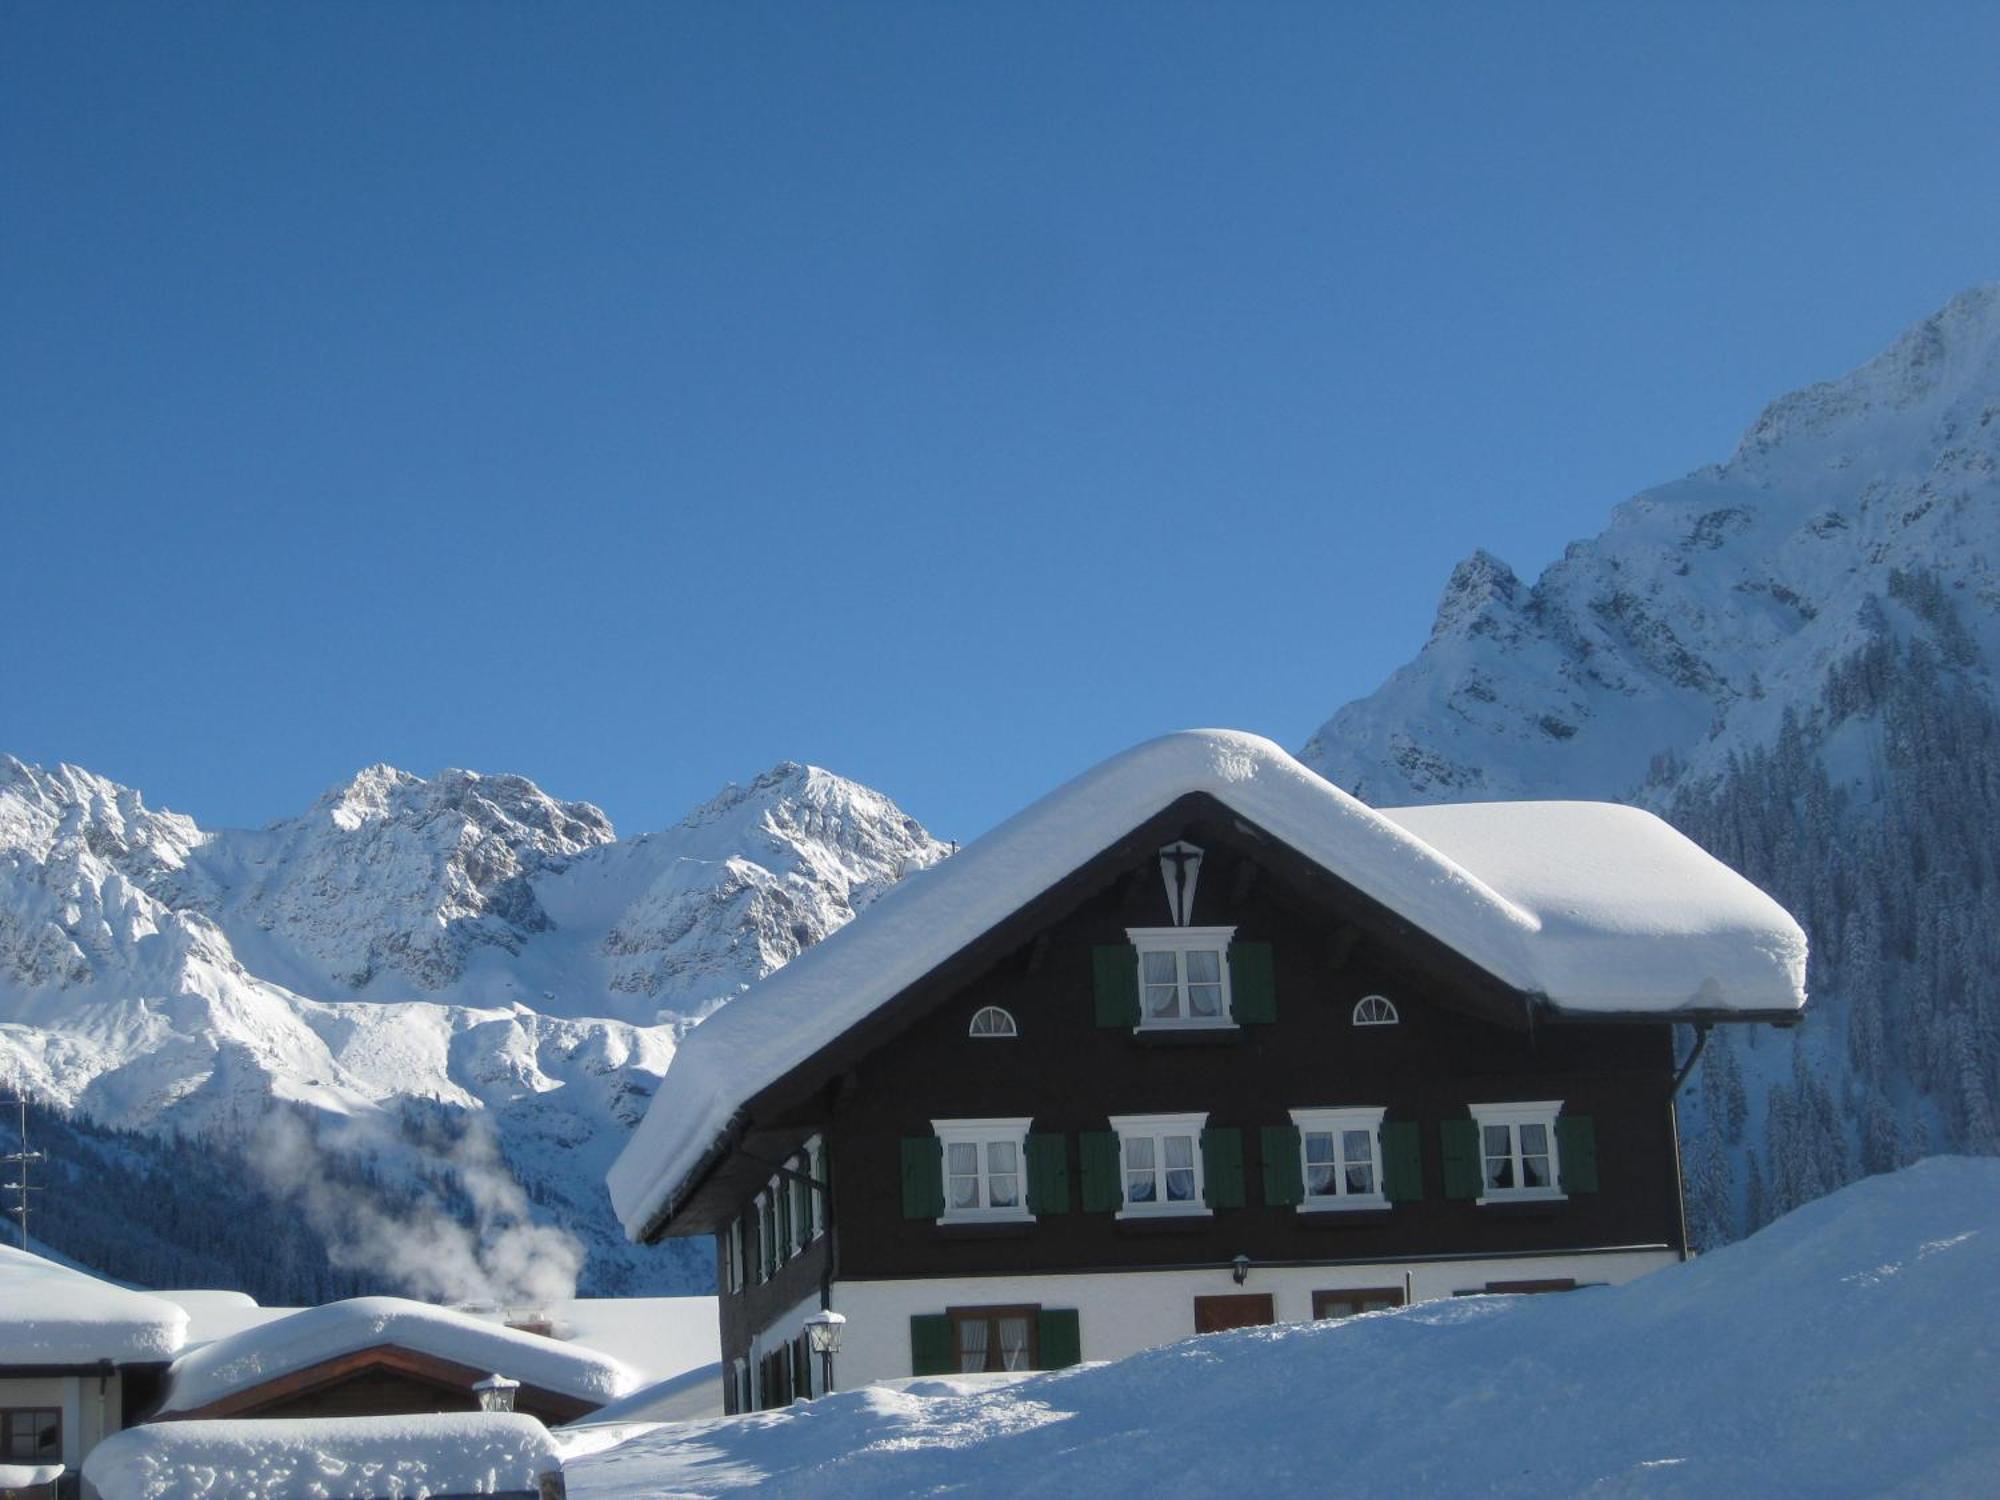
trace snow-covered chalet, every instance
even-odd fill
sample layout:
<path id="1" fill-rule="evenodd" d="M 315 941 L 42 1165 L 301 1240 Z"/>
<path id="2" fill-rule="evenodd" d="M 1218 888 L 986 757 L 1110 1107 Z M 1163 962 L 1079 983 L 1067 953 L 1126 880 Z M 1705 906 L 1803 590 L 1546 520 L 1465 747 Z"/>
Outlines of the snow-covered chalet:
<path id="1" fill-rule="evenodd" d="M 690 1033 L 608 1185 L 631 1237 L 714 1236 L 728 1409 L 774 1406 L 825 1385 L 804 1325 L 821 1308 L 845 1318 L 834 1384 L 947 1372 L 1044 1368 L 1119 1356 L 1205 1330 L 1355 1313 L 1460 1294 L 1549 1291 L 1629 1280 L 1686 1255 L 1677 1143 L 1675 1024 L 1796 1023 L 1804 1008 L 1805 935 L 1777 903 L 1644 810 L 1597 803 L 1485 803 L 1378 810 L 1362 805 L 1261 737 L 1207 730 L 1166 736 L 1111 759 L 890 894 Z"/>

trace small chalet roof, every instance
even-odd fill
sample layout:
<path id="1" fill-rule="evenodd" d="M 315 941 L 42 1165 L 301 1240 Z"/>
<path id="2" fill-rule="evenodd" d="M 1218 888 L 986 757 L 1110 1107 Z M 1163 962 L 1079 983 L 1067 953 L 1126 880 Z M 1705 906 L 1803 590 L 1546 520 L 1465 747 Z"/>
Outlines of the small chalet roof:
<path id="1" fill-rule="evenodd" d="M 189 1316 L 182 1308 L 164 1300 L 125 1288 L 18 1249 L 0 1247 L 0 1375 L 9 1366 L 91 1364 L 108 1359 L 118 1364 L 166 1362 L 181 1348 Z"/>
<path id="2" fill-rule="evenodd" d="M 107 1437 L 86 1459 L 82 1474 L 105 1500 L 316 1500 L 379 1500 L 392 1496 L 455 1495 L 536 1495 L 539 1476 L 562 1469 L 557 1447 L 542 1423 L 524 1413 L 478 1413 L 307 1419 L 253 1419 L 149 1423 Z"/>
<path id="3" fill-rule="evenodd" d="M 1204 793 L 1557 1015 L 1685 1020 L 1794 1017 L 1803 1007 L 1806 939 L 1780 904 L 1649 813 L 1619 805 L 1575 802 L 1460 805 L 1378 811 L 1349 796 L 1262 736 L 1201 729 L 1169 735 L 1128 750 L 1059 788 L 938 866 L 908 878 L 850 923 L 696 1027 L 683 1042 L 648 1114 L 607 1176 L 612 1198 L 628 1235 L 642 1239 L 688 1190 L 742 1105 L 936 967 L 1175 800 Z"/>
<path id="4" fill-rule="evenodd" d="M 537 1388 L 598 1405 L 638 1388 L 644 1378 L 621 1362 L 595 1350 L 534 1333 L 522 1332 L 472 1315 L 396 1297 L 364 1297 L 303 1309 L 266 1323 L 242 1329 L 189 1352 L 171 1366 L 162 1414 L 197 1411 L 280 1377 L 371 1348 L 390 1345 L 482 1371 L 497 1372 Z"/>

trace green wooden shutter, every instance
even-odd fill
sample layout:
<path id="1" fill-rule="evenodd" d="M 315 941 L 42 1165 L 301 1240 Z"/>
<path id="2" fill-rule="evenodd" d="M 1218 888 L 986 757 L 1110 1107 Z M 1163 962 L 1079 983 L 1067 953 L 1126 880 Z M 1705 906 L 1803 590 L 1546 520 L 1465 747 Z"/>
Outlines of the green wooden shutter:
<path id="1" fill-rule="evenodd" d="M 1443 1121 L 1439 1129 L 1443 1160 L 1445 1195 L 1449 1199 L 1470 1200 L 1481 1196 L 1482 1176 L 1477 1122 L 1468 1119 Z"/>
<path id="2" fill-rule="evenodd" d="M 904 1138 L 901 1143 L 903 1208 L 904 1217 L 910 1219 L 936 1219 L 942 1215 L 944 1203 L 941 1142 L 934 1136 Z"/>
<path id="3" fill-rule="evenodd" d="M 945 1314 L 913 1315 L 910 1320 L 911 1358 L 912 1374 L 919 1376 L 956 1373 L 955 1342 L 952 1320 Z"/>
<path id="4" fill-rule="evenodd" d="M 1420 1132 L 1415 1122 L 1386 1122 L 1381 1126 L 1380 1139 L 1383 1169 L 1383 1195 L 1392 1203 L 1420 1201 L 1423 1195 L 1423 1176 Z"/>
<path id="5" fill-rule="evenodd" d="M 1264 1024 L 1276 1022 L 1273 949 L 1268 942 L 1233 942 L 1228 951 L 1231 980 L 1231 1017 L 1240 1024 Z"/>
<path id="6" fill-rule="evenodd" d="M 1071 1206 L 1067 1137 L 1058 1133 L 1038 1134 L 1026 1137 L 1027 1177 L 1027 1203 L 1030 1213 L 1037 1215 L 1068 1212 Z"/>
<path id="7" fill-rule="evenodd" d="M 1260 1133 L 1264 1202 L 1270 1206 L 1290 1206 L 1302 1203 L 1304 1194 L 1301 1133 L 1293 1126 L 1265 1126 Z"/>
<path id="8" fill-rule="evenodd" d="M 1087 1212 L 1117 1211 L 1123 1204 L 1119 1141 L 1115 1132 L 1083 1132 L 1079 1137 L 1082 1209 Z"/>
<path id="9" fill-rule="evenodd" d="M 1140 1023 L 1140 1011 L 1137 950 L 1129 944 L 1095 946 L 1092 951 L 1093 957 L 1096 1025 L 1107 1028 L 1133 1028 Z"/>
<path id="10" fill-rule="evenodd" d="M 781 1177 L 773 1189 L 778 1257 L 781 1262 L 791 1255 L 795 1239 L 792 1228 L 792 1196 L 789 1182 Z"/>
<path id="11" fill-rule="evenodd" d="M 1081 1363 L 1079 1312 L 1073 1309 L 1043 1309 L 1038 1316 L 1038 1369 L 1058 1369 Z"/>
<path id="12" fill-rule="evenodd" d="M 1565 1193 L 1595 1193 L 1599 1187 L 1594 1126 L 1591 1116 L 1565 1116 L 1558 1117 L 1555 1130 L 1559 1157 L 1559 1186 Z"/>
<path id="13" fill-rule="evenodd" d="M 1200 1143 L 1204 1159 L 1204 1194 L 1207 1205 L 1212 1208 L 1242 1208 L 1245 1204 L 1244 1169 L 1242 1131 L 1236 1128 L 1214 1128 L 1202 1131 Z"/>

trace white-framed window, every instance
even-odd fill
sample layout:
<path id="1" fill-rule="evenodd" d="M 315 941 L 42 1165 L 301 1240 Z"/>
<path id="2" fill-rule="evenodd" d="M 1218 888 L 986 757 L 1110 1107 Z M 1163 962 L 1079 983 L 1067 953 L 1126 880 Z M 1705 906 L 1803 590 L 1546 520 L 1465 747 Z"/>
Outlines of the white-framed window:
<path id="1" fill-rule="evenodd" d="M 746 1413 L 753 1409 L 753 1393 L 750 1380 L 750 1368 L 747 1360 L 739 1357 L 731 1361 L 731 1371 L 735 1389 L 735 1410 L 739 1413 Z"/>
<path id="2" fill-rule="evenodd" d="M 758 1233 L 757 1281 L 762 1282 L 768 1280 L 779 1259 L 776 1247 L 774 1207 L 768 1190 L 759 1192 L 756 1200 Z"/>
<path id="3" fill-rule="evenodd" d="M 1234 927 L 1128 928 L 1128 937 L 1138 953 L 1140 1010 L 1139 1030 L 1233 1027 L 1227 953 Z"/>
<path id="4" fill-rule="evenodd" d="M 1387 997 L 1377 994 L 1371 994 L 1358 1001 L 1352 1013 L 1352 1024 L 1358 1027 L 1395 1025 L 1399 1023 L 1399 1014 L 1394 1004 Z"/>
<path id="5" fill-rule="evenodd" d="M 1028 1212 L 1025 1141 L 1031 1122 L 1029 1118 L 1003 1119 L 933 1120 L 932 1125 L 942 1145 L 943 1196 L 944 1208 L 939 1223 L 1030 1221 L 1033 1216 Z"/>
<path id="6" fill-rule="evenodd" d="M 740 1293 L 744 1284 L 744 1243 L 743 1220 L 739 1216 L 731 1221 L 724 1237 L 725 1285 L 730 1293 Z"/>
<path id="7" fill-rule="evenodd" d="M 1380 1131 L 1386 1107 L 1364 1107 L 1344 1109 L 1295 1109 L 1289 1113 L 1300 1134 L 1304 1195 L 1298 1210 L 1311 1211 L 1388 1208 L 1383 1189 Z"/>
<path id="8" fill-rule="evenodd" d="M 1469 1105 L 1479 1139 L 1482 1193 L 1477 1203 L 1561 1199 L 1567 1196 L 1560 1189 L 1560 1165 L 1555 1126 L 1562 1100 L 1476 1104 Z"/>
<path id="9" fill-rule="evenodd" d="M 817 1239 L 826 1232 L 826 1195 L 828 1191 L 825 1162 L 825 1150 L 823 1137 L 815 1136 L 808 1140 L 804 1152 L 805 1169 L 816 1186 L 808 1190 L 809 1218 L 808 1240 Z"/>
<path id="10" fill-rule="evenodd" d="M 1014 1016 L 1004 1008 L 996 1006 L 986 1006 L 975 1012 L 968 1029 L 968 1035 L 977 1038 L 1013 1038 L 1018 1036 L 1018 1027 Z"/>
<path id="11" fill-rule="evenodd" d="M 1209 1215 L 1205 1200 L 1205 1180 L 1201 1136 L 1208 1115 L 1204 1113 L 1110 1117 L 1110 1125 L 1119 1137 L 1123 1204 L 1118 1217 Z"/>

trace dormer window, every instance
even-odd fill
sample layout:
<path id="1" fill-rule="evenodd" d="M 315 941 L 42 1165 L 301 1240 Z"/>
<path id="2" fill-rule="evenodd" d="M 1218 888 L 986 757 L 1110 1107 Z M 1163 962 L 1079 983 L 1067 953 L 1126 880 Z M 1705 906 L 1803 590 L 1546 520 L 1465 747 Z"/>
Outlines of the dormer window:
<path id="1" fill-rule="evenodd" d="M 1386 1026 L 1398 1024 L 1400 1019 L 1396 1008 L 1392 1002 L 1384 996 L 1378 994 L 1366 996 L 1357 1003 L 1352 1014 L 1352 1023 L 1356 1026 Z"/>
<path id="2" fill-rule="evenodd" d="M 1018 1036 L 1018 1028 L 1014 1016 L 1006 1009 L 996 1006 L 986 1006 L 977 1011 L 972 1018 L 967 1034 L 972 1037 L 1013 1038 Z"/>
<path id="3" fill-rule="evenodd" d="M 1228 949 L 1236 929 L 1232 927 L 1127 929 L 1139 962 L 1139 1030 L 1233 1027 Z"/>

